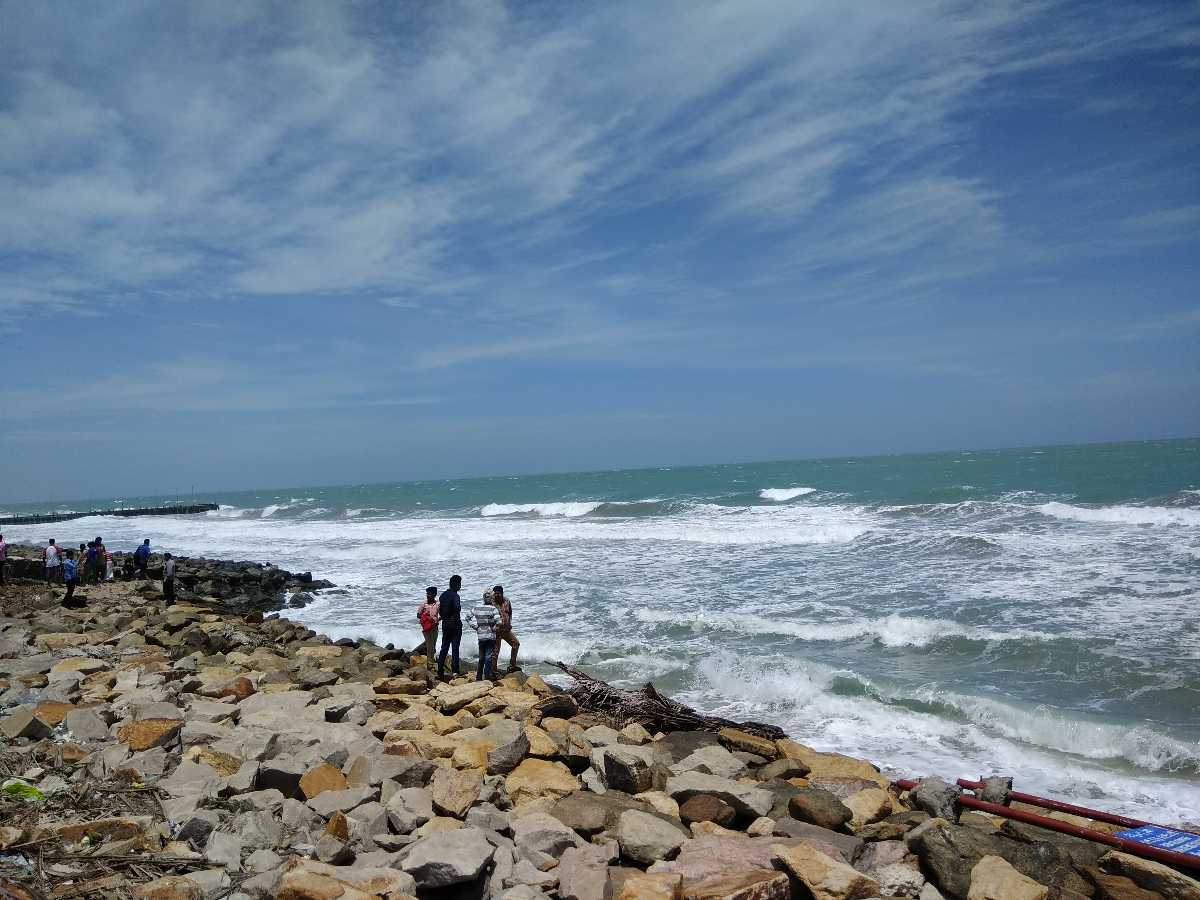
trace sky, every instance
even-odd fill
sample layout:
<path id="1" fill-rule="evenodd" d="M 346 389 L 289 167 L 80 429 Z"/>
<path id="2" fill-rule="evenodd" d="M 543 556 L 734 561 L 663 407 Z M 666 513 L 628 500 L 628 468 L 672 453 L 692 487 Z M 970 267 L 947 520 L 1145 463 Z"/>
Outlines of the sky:
<path id="1" fill-rule="evenodd" d="M 0 501 L 245 488 L 1200 435 L 1200 4 L 1189 2 L 682 0 L 587 2 L 49 2 L 0 1 Z"/>

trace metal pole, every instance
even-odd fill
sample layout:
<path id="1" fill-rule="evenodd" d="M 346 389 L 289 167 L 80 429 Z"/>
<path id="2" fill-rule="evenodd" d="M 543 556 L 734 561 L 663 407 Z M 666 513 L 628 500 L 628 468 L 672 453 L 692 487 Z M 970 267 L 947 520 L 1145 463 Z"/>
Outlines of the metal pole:
<path id="1" fill-rule="evenodd" d="M 1114 847 L 1134 855 L 1179 867 L 1200 870 L 1200 857 L 1174 852 L 1106 833 L 1002 805 L 986 802 L 970 796 L 959 796 L 958 802 L 961 806 L 1045 828 L 1050 830 Z M 902 791 L 914 790 L 920 782 L 908 779 L 902 779 L 892 782 Z"/>
<path id="2" fill-rule="evenodd" d="M 1074 805 L 1051 799 L 1016 791 L 1011 791 L 1007 794 L 1009 800 L 1071 814 L 1128 828 L 1134 828 L 1155 824 L 1102 811 Z M 972 790 L 977 790 L 983 787 L 982 782 L 958 778 L 957 785 Z"/>

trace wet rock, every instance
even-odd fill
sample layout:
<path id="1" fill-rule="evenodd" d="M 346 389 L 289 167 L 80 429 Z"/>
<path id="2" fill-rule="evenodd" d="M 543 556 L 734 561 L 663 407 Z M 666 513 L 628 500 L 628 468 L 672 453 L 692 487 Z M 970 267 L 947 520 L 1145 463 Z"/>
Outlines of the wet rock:
<path id="1" fill-rule="evenodd" d="M 936 818 L 940 818 L 953 823 L 958 823 L 959 811 L 957 801 L 963 790 L 956 785 L 950 785 L 941 778 L 931 777 L 923 780 L 909 793 L 908 798 L 910 804 Z"/>
<path id="2" fill-rule="evenodd" d="M 734 728 L 723 728 L 718 735 L 720 741 L 728 748 L 732 750 L 747 752 L 772 760 L 780 755 L 774 740 L 756 736 Z"/>

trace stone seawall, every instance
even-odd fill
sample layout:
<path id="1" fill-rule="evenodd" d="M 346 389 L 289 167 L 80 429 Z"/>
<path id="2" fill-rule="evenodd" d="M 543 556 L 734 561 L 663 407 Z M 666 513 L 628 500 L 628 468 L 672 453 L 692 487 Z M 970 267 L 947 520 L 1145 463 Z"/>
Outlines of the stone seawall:
<path id="1" fill-rule="evenodd" d="M 492 681 L 436 681 L 423 657 L 361 641 L 329 639 L 285 618 L 234 610 L 215 596 L 164 607 L 144 583 L 117 582 L 88 588 L 86 609 L 62 609 L 60 592 L 33 581 L 0 586 L 0 898 L 140 897 L 149 900 L 407 900 L 863 900 L 876 897 L 967 900 L 1200 899 L 1200 884 L 1172 869 L 1047 831 L 956 809 L 944 785 L 903 794 L 872 763 L 738 730 L 650 732 L 642 722 L 614 720 L 580 707 L 585 698 L 523 671 Z M 242 571 L 246 564 L 202 562 L 193 591 Z"/>

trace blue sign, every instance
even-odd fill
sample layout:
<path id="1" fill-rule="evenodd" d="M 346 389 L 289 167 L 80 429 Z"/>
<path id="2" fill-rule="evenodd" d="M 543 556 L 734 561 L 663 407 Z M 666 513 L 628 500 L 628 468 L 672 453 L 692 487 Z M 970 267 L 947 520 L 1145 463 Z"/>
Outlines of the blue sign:
<path id="1" fill-rule="evenodd" d="M 1165 850 L 1200 857 L 1200 835 L 1175 830 L 1153 825 L 1146 825 L 1138 828 L 1117 832 L 1116 836 Z"/>

